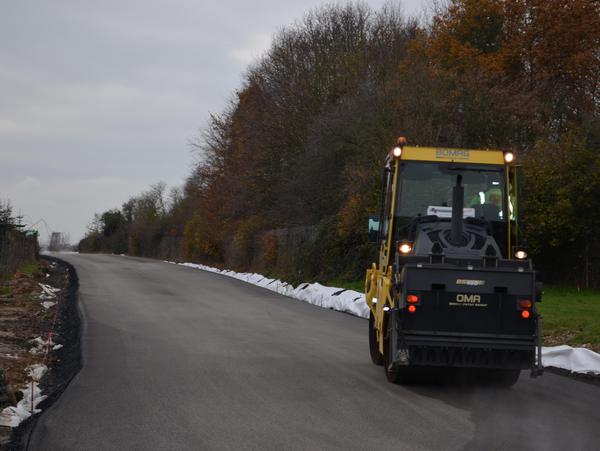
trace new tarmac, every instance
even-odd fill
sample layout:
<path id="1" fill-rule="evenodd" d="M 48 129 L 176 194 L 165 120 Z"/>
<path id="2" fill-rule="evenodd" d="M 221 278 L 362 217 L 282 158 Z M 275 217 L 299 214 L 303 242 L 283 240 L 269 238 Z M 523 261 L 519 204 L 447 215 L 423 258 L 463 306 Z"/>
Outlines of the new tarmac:
<path id="1" fill-rule="evenodd" d="M 31 437 L 30 450 L 188 450 L 217 449 L 292 450 L 463 450 L 595 450 L 600 442 L 600 387 L 549 373 L 532 380 L 525 371 L 512 389 L 439 385 L 399 386 L 387 383 L 382 369 L 369 362 L 366 320 L 291 299 L 225 276 L 152 260 L 119 256 L 74 254 L 59 256 L 74 265 L 80 278 L 80 306 L 83 318 L 83 368 L 57 402 L 41 415 Z"/>

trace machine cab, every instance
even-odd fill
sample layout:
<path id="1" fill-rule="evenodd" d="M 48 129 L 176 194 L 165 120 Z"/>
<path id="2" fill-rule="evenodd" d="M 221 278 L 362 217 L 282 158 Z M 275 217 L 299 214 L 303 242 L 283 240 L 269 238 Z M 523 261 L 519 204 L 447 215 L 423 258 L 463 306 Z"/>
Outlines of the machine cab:
<path id="1" fill-rule="evenodd" d="M 437 148 L 398 146 L 387 157 L 384 172 L 379 226 L 377 236 L 380 249 L 380 268 L 393 263 L 397 255 L 402 260 L 420 258 L 428 258 L 433 254 L 441 254 L 450 259 L 479 260 L 487 256 L 503 260 L 526 257 L 521 241 L 519 230 L 518 189 L 518 175 L 513 153 L 493 150 L 442 149 Z M 374 218 L 370 218 L 370 234 L 374 236 Z"/>

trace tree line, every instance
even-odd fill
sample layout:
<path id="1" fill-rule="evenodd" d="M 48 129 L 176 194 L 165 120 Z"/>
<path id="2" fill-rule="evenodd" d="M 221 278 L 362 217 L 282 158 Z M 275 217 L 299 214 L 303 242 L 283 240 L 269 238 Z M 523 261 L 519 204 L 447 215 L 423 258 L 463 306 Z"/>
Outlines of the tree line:
<path id="1" fill-rule="evenodd" d="M 26 230 L 21 216 L 15 216 L 13 212 L 13 207 L 9 201 L 0 201 L 0 280 L 12 275 L 23 263 L 32 261 L 37 259 L 39 251 L 38 238 L 37 232 L 32 230 Z"/>
<path id="2" fill-rule="evenodd" d="M 245 71 L 244 81 L 222 113 L 212 115 L 207 129 L 192 143 L 199 158 L 183 187 L 168 193 L 160 183 L 116 209 L 97 215 L 79 248 L 84 251 L 103 251 L 164 258 L 190 259 L 245 270 L 258 269 L 293 281 L 300 278 L 324 280 L 361 278 L 364 268 L 374 259 L 375 251 L 367 242 L 366 225 L 368 215 L 377 212 L 382 161 L 398 135 L 408 136 L 409 144 L 514 150 L 523 166 L 523 209 L 527 242 L 545 281 L 600 285 L 600 25 L 600 2 L 591 0 L 452 0 L 432 5 L 430 16 L 421 22 L 405 16 L 397 4 L 390 3 L 377 11 L 362 3 L 322 6 L 276 34 L 268 51 Z M 282 254 L 294 254 L 297 267 L 293 273 L 277 264 Z M 298 239 L 282 239 L 281 230 L 297 230 Z"/>

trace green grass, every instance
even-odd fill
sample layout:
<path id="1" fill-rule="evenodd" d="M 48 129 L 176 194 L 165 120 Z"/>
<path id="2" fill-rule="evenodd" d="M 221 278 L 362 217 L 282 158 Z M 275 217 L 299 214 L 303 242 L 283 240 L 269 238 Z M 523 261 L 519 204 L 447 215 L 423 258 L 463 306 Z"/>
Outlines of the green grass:
<path id="1" fill-rule="evenodd" d="M 550 345 L 566 344 L 575 345 L 587 345 L 600 352 L 600 290 L 582 290 L 578 292 L 576 288 L 561 286 L 546 286 L 544 290 L 543 301 L 537 305 L 542 316 L 542 330 L 545 344 Z M 364 281 L 349 281 L 337 279 L 326 282 L 326 285 L 354 290 L 364 292 Z"/>
<path id="2" fill-rule="evenodd" d="M 574 287 L 548 286 L 544 288 L 543 300 L 539 305 L 539 310 L 542 315 L 542 329 L 545 340 L 549 344 L 558 344 L 562 342 L 573 345 L 589 344 L 592 348 L 600 349 L 600 291 L 588 290 L 577 291 Z"/>
<path id="3" fill-rule="evenodd" d="M 30 262 L 26 262 L 21 265 L 19 269 L 22 274 L 30 276 L 33 276 L 40 272 L 41 268 L 40 269 L 40 264 L 37 262 L 34 261 Z"/>
<path id="4" fill-rule="evenodd" d="M 356 281 L 348 281 L 337 279 L 333 279 L 335 280 L 328 281 L 325 285 L 333 287 L 338 287 L 353 290 L 360 292 L 364 292 L 364 280 Z"/>
<path id="5" fill-rule="evenodd" d="M 0 295 L 6 295 L 10 294 L 11 291 L 9 287 L 0 285 Z"/>

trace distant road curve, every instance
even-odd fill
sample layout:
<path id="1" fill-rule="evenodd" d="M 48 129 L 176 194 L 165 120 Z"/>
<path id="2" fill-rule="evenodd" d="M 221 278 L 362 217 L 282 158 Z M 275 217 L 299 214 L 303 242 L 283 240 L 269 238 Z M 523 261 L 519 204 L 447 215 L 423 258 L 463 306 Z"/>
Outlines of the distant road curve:
<path id="1" fill-rule="evenodd" d="M 386 383 L 382 368 L 371 365 L 367 349 L 366 320 L 313 306 L 225 276 L 146 259 L 103 255 L 60 255 L 76 267 L 80 281 L 80 299 L 85 325 L 83 333 L 84 367 L 58 401 L 42 415 L 32 435 L 29 450 L 108 450 L 289 449 L 318 450 L 322 449 L 471 450 L 493 449 L 594 450 L 600 442 L 600 387 L 549 374 L 533 381 L 525 374 L 512 390 L 434 386 L 402 387 Z"/>

